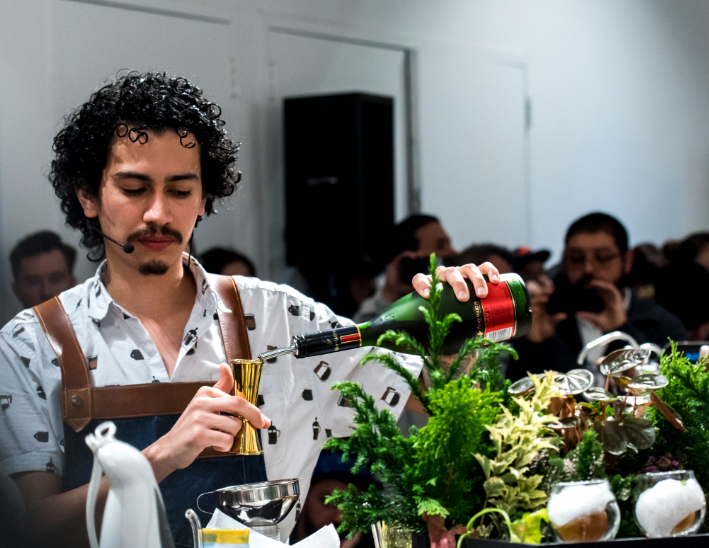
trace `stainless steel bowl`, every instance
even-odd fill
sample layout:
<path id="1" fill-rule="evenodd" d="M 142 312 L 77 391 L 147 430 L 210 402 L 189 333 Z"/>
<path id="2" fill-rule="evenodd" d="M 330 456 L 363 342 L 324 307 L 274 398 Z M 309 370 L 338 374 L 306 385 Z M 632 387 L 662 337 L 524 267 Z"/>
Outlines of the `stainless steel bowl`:
<path id="1" fill-rule="evenodd" d="M 218 497 L 220 509 L 229 516 L 243 524 L 271 538 L 280 539 L 277 524 L 285 518 L 298 500 L 300 494 L 298 478 L 256 483 L 226 487 L 215 491 Z"/>

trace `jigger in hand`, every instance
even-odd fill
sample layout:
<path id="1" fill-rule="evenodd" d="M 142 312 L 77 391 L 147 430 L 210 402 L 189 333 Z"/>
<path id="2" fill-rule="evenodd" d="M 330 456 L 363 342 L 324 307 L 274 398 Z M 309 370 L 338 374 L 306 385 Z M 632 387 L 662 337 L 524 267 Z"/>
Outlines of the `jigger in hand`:
<path id="1" fill-rule="evenodd" d="M 256 406 L 263 361 L 258 358 L 254 360 L 236 359 L 230 362 L 234 379 L 234 389 L 233 394 L 242 398 Z M 234 438 L 234 442 L 228 453 L 239 455 L 260 455 L 263 451 L 256 430 L 246 418 L 240 416 L 243 425 Z"/>

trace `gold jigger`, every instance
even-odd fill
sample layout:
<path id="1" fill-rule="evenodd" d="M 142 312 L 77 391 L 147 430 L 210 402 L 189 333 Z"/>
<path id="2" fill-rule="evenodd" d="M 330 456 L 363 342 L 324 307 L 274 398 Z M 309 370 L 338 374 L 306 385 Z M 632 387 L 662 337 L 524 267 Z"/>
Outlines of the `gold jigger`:
<path id="1" fill-rule="evenodd" d="M 259 359 L 252 360 L 237 359 L 230 361 L 234 379 L 234 386 L 233 395 L 239 396 L 256 406 L 263 360 Z M 241 428 L 234 438 L 234 441 L 229 453 L 239 455 L 259 455 L 263 453 L 259 438 L 254 427 L 244 417 L 239 417 L 243 423 Z"/>

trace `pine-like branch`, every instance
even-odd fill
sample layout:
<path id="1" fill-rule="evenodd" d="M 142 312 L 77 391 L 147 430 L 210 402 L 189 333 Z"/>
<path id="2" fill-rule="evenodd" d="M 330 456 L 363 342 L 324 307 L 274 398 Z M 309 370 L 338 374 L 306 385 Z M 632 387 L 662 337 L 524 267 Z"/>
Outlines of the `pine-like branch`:
<path id="1" fill-rule="evenodd" d="M 370 354 L 365 357 L 363 361 L 377 361 L 381 363 L 387 368 L 393 371 L 403 378 L 409 387 L 413 396 L 419 400 L 426 411 L 430 414 L 429 403 L 429 397 L 427 393 L 422 390 L 417 378 L 416 378 L 390 354 Z"/>

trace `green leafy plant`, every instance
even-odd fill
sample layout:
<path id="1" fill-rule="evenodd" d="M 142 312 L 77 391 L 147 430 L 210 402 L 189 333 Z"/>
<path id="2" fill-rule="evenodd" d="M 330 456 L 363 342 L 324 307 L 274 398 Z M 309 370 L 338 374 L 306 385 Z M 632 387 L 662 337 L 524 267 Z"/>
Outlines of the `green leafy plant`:
<path id="1" fill-rule="evenodd" d="M 694 364 L 683 354 L 677 350 L 677 345 L 673 343 L 670 352 L 663 355 L 660 364 L 661 373 L 667 378 L 668 384 L 657 393 L 667 409 L 662 409 L 657 406 L 648 410 L 647 416 L 652 420 L 657 430 L 657 440 L 653 447 L 653 454 L 659 457 L 666 453 L 676 455 L 684 468 L 694 470 L 697 479 L 702 486 L 709 487 L 709 376 L 707 359 L 703 359 Z M 665 419 L 669 416 L 674 418 L 674 422 Z"/>
<path id="2" fill-rule="evenodd" d="M 434 522 L 448 529 L 465 522 L 473 511 L 482 507 L 482 484 L 486 480 L 474 454 L 488 455 L 491 451 L 490 434 L 487 427 L 496 421 L 501 411 L 500 403 L 505 399 L 505 384 L 499 371 L 499 357 L 503 354 L 517 355 L 508 346 L 483 339 L 467 339 L 448 367 L 440 354 L 442 345 L 453 323 L 462 319 L 456 314 L 440 315 L 439 310 L 442 288 L 435 272 L 436 260 L 431 256 L 432 286 L 427 306 L 421 307 L 429 328 L 429 343 L 427 349 L 407 333 L 390 331 L 380 337 L 379 342 L 391 341 L 421 356 L 430 385 L 426 388 L 398 362 L 394 355 L 370 353 L 362 362 L 378 361 L 403 378 L 430 417 L 427 425 L 419 430 L 412 426 L 408 438 L 402 436 L 391 413 L 377 408 L 374 400 L 358 385 L 346 382 L 336 384 L 333 388 L 338 389 L 354 409 L 356 429 L 349 438 L 330 440 L 325 448 L 342 451 L 344 459 L 355 458 L 354 473 L 367 466 L 384 487 L 383 492 L 373 487 L 364 493 L 351 486 L 347 491 L 336 491 L 326 500 L 343 511 L 341 529 L 351 537 L 358 531 L 368 532 L 378 520 L 424 532 Z M 477 361 L 469 372 L 463 371 L 467 358 L 477 352 Z M 500 385 L 504 392 L 494 392 L 492 385 Z"/>
<path id="3" fill-rule="evenodd" d="M 356 429 L 350 438 L 329 440 L 326 448 L 342 451 L 344 460 L 354 457 L 353 473 L 367 467 L 384 486 L 361 492 L 352 486 L 327 498 L 344 512 L 340 530 L 352 537 L 357 531 L 368 532 L 377 521 L 429 534 L 433 546 L 452 546 L 454 534 L 462 534 L 458 546 L 466 536 L 490 536 L 496 528 L 500 536 L 516 542 L 535 543 L 551 540 L 545 509 L 553 483 L 607 478 L 621 510 L 620 538 L 640 535 L 633 518 L 632 495 L 638 473 L 660 466 L 693 469 L 701 485 L 709 488 L 709 377 L 706 360 L 694 365 L 675 348 L 661 359 L 660 370 L 646 363 L 650 353 L 646 348 L 618 350 L 608 355 L 600 365 L 607 378 L 606 388 L 591 386 L 592 376 L 584 369 L 527 377 L 512 385 L 499 374 L 499 358 L 504 354 L 517 355 L 505 345 L 474 339 L 466 341 L 449 365 L 440 354 L 444 340 L 458 316 L 439 314 L 441 290 L 432 260 L 433 283 L 428 305 L 422 308 L 429 330 L 429 344 L 424 346 L 404 332 L 386 332 L 379 340 L 392 342 L 422 356 L 428 387 L 408 372 L 392 354 L 369 354 L 362 362 L 378 361 L 402 377 L 430 417 L 427 425 L 419 430 L 413 426 L 407 438 L 402 435 L 391 412 L 377 408 L 376 401 L 353 382 L 335 385 L 354 409 Z M 626 393 L 618 396 L 608 392 L 611 381 Z M 478 359 L 469 371 L 466 364 L 474 352 Z M 574 396 L 586 398 L 589 402 L 577 402 Z"/>
<path id="4" fill-rule="evenodd" d="M 563 481 L 587 481 L 595 479 L 606 479 L 607 476 L 605 466 L 603 445 L 598 440 L 598 435 L 591 430 L 584 433 L 581 443 L 572 451 L 566 456 L 565 460 L 567 464 L 566 468 L 569 472 Z"/>
<path id="5" fill-rule="evenodd" d="M 548 499 L 548 493 L 538 488 L 544 477 L 540 475 L 529 474 L 530 466 L 541 450 L 555 451 L 557 436 L 549 429 L 549 425 L 557 421 L 557 417 L 547 412 L 552 398 L 558 396 L 554 381 L 554 373 L 548 372 L 542 380 L 530 375 L 535 387 L 532 397 L 528 400 L 522 397 L 512 398 L 521 411 L 516 416 L 504 407 L 503 414 L 495 424 L 488 427 L 495 452 L 491 458 L 479 453 L 474 456 L 481 466 L 486 479 L 483 485 L 487 497 L 486 504 L 492 506 L 512 515 L 522 510 L 535 510 L 545 505 Z"/>

